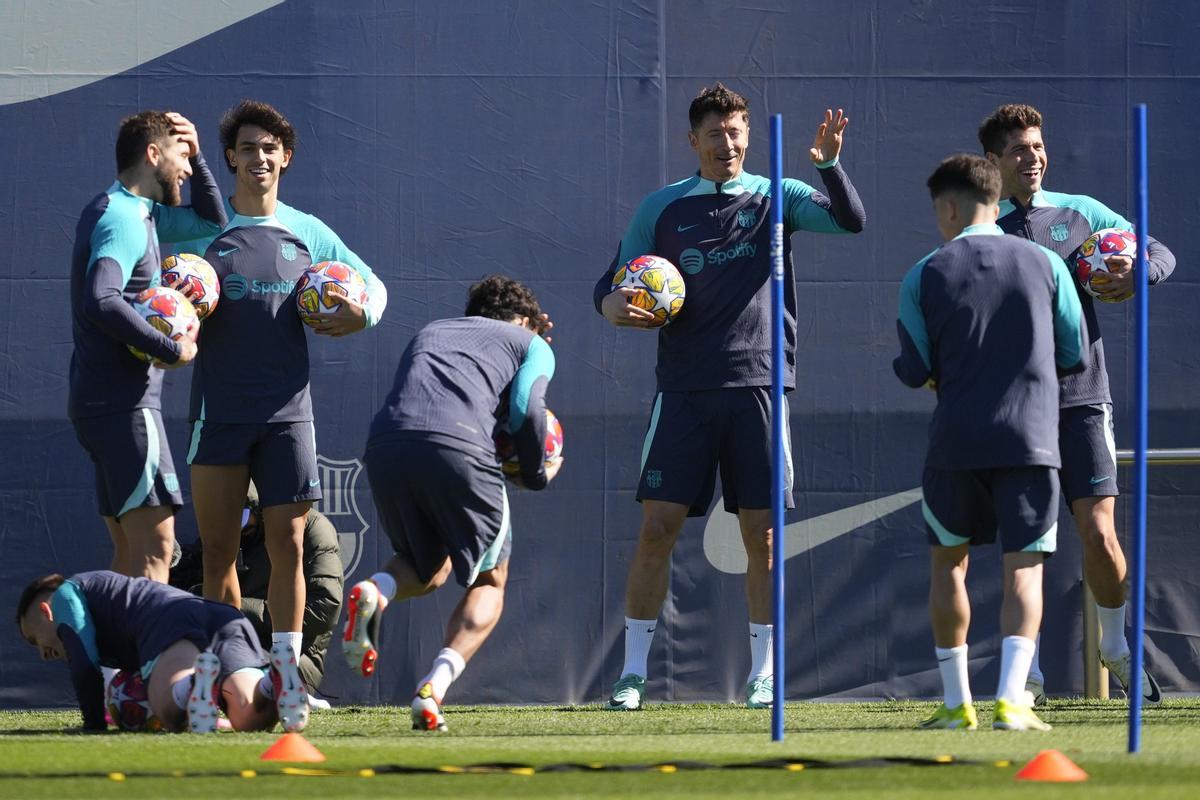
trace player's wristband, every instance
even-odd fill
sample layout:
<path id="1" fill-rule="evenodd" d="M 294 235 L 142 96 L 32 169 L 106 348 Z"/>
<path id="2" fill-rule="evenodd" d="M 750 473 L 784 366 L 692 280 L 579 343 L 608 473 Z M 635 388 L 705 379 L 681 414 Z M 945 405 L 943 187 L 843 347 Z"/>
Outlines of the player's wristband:
<path id="1" fill-rule="evenodd" d="M 821 169 L 828 169 L 832 168 L 837 165 L 839 161 L 839 157 L 835 156 L 834 158 L 828 161 L 817 163 L 815 164 L 816 168 Z"/>

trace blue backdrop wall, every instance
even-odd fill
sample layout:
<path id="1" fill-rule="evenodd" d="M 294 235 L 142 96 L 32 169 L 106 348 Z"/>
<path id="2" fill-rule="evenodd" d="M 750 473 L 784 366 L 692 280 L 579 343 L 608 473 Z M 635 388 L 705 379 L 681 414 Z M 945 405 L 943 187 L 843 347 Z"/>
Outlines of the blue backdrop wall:
<path id="1" fill-rule="evenodd" d="M 1000 102 L 1033 102 L 1046 114 L 1050 189 L 1091 194 L 1129 215 L 1128 121 L 1132 102 L 1150 104 L 1151 231 L 1176 251 L 1179 269 L 1152 297 L 1151 445 L 1200 445 L 1196 390 L 1199 293 L 1186 226 L 1198 216 L 1193 122 L 1200 95 L 1199 7 L 1150 0 L 1067 5 L 1047 0 L 805 3 L 795 2 L 399 2 L 83 3 L 0 2 L 0 563 L 0 608 L 11 609 L 21 586 L 38 573 L 102 568 L 110 560 L 107 536 L 94 510 L 91 467 L 64 415 L 70 342 L 67 269 L 77 214 L 113 177 L 112 147 L 119 119 L 142 108 L 175 108 L 196 121 L 208 159 L 220 168 L 215 126 L 221 112 L 243 96 L 270 101 L 295 121 L 301 141 L 280 197 L 328 222 L 389 285 L 390 307 L 378 329 L 341 341 L 311 340 L 318 445 L 331 491 L 323 506 L 340 528 L 348 582 L 368 575 L 389 555 L 358 462 L 366 430 L 408 339 L 427 321 L 460 313 L 468 283 L 493 270 L 530 282 L 554 318 L 558 371 L 548 399 L 566 428 L 566 468 L 548 492 L 512 496 L 516 535 L 506 616 L 454 692 L 459 702 L 575 702 L 600 700 L 620 669 L 624 581 L 640 514 L 633 497 L 640 444 L 653 391 L 654 334 L 615 331 L 591 309 L 591 289 L 641 197 L 696 168 L 686 139 L 688 103 L 700 87 L 722 79 L 753 104 L 749 171 L 766 174 L 766 116 L 785 114 L 787 174 L 819 184 L 806 152 L 823 109 L 844 106 L 851 120 L 842 159 L 869 211 L 868 231 L 858 237 L 795 237 L 799 304 L 799 386 L 790 403 L 798 508 L 790 515 L 788 696 L 929 696 L 939 689 L 925 607 L 927 555 L 916 498 L 932 396 L 903 388 L 891 373 L 898 283 L 909 266 L 939 243 L 922 182 L 940 158 L 955 150 L 977 151 L 976 126 Z M 654 699 L 731 699 L 739 696 L 748 662 L 740 555 L 731 519 L 720 509 L 688 524 L 674 560 L 670 594 L 652 652 L 650 692 Z M 1196 536 L 1200 473 L 1177 466 L 1151 471 L 1148 661 L 1168 691 L 1200 688 Z M 361 682 L 334 657 L 323 689 L 343 702 L 403 702 L 440 644 L 440 630 L 459 594 L 450 589 L 388 612 L 378 677 Z M 1049 563 L 1043 662 L 1051 692 L 1082 688 L 1080 550 L 1064 514 L 1060 553 Z M 0 707 L 70 705 L 66 670 L 46 673 L 11 624 L 0 627 Z M 998 555 L 984 550 L 974 558 L 972 654 L 976 692 L 990 693 L 998 671 Z M 1100 309 L 1116 405 L 1118 446 L 1130 446 L 1131 307 Z M 164 411 L 177 464 L 186 452 L 186 371 L 168 374 Z M 196 537 L 191 506 L 179 514 L 180 539 Z"/>

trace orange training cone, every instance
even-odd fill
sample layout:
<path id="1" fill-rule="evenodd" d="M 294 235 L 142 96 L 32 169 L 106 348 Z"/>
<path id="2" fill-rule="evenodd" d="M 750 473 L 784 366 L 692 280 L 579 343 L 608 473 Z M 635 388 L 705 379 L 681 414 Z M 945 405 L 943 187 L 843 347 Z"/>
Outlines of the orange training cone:
<path id="1" fill-rule="evenodd" d="M 1050 749 L 1042 751 L 1025 765 L 1015 776 L 1017 780 L 1039 781 L 1046 782 L 1073 782 L 1084 781 L 1088 779 L 1087 773 L 1066 756 L 1057 750 Z"/>
<path id="2" fill-rule="evenodd" d="M 326 759 L 325 755 L 298 733 L 291 732 L 284 734 L 269 748 L 260 756 L 260 760 L 271 761 L 298 762 L 305 762 L 309 763 L 322 762 Z"/>

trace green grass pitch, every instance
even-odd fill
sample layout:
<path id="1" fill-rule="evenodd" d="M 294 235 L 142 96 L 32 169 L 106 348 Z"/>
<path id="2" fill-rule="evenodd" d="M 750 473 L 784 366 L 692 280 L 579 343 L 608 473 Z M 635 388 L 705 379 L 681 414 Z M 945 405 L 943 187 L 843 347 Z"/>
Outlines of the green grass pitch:
<path id="1" fill-rule="evenodd" d="M 810 796 L 912 798 L 936 796 L 1129 798 L 1194 796 L 1200 789 L 1200 698 L 1172 699 L 1145 713 L 1142 754 L 1126 754 L 1127 704 L 1119 701 L 1054 700 L 1041 716 L 1056 727 L 1051 732 L 999 732 L 981 727 L 991 719 L 990 703 L 979 704 L 981 730 L 974 732 L 920 731 L 913 727 L 934 705 L 914 702 L 794 703 L 787 705 L 785 743 L 769 741 L 769 713 L 725 705 L 653 705 L 641 712 L 611 713 L 596 707 L 448 707 L 449 733 L 423 734 L 409 731 L 407 708 L 344 708 L 314 713 L 306 737 L 328 757 L 322 764 L 301 765 L 315 774 L 283 774 L 288 765 L 258 760 L 279 735 L 219 733 L 211 736 L 124 734 L 85 736 L 60 732 L 79 721 L 75 712 L 0 712 L 0 798 L 233 798 L 452 797 L 457 798 L 618 796 L 701 798 Z M 850 760 L 891 757 L 929 759 L 952 755 L 951 763 L 922 766 L 893 765 L 794 769 L 687 769 L 686 761 L 718 766 L 772 759 Z M 1030 784 L 1013 779 L 1019 768 L 1042 749 L 1060 749 L 1091 775 L 1084 784 Z M 531 775 L 519 769 L 486 774 L 380 774 L 386 766 L 457 767 L 498 762 L 535 767 Z M 621 765 L 680 763 L 678 770 L 538 772 L 537 768 L 564 763 Z M 373 778 L 357 774 L 363 769 L 381 769 Z"/>

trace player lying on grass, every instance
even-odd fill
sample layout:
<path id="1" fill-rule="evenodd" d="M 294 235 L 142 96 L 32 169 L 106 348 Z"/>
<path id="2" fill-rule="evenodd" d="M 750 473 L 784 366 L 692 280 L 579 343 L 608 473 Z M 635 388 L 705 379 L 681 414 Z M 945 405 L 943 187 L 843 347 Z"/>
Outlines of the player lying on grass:
<path id="1" fill-rule="evenodd" d="M 234 730 L 270 730 L 278 719 L 275 695 L 279 683 L 274 673 L 267 674 L 268 659 L 247 619 L 235 609 L 144 578 L 130 578 L 107 570 L 74 574 L 69 579 L 57 574 L 42 576 L 27 586 L 19 599 L 16 618 L 22 637 L 38 649 L 44 660 L 67 660 L 86 731 L 106 729 L 102 666 L 139 673 L 146 682 L 151 711 L 166 730 L 206 733 L 216 730 L 218 707 L 224 709 Z"/>
<path id="2" fill-rule="evenodd" d="M 993 728 L 1010 730 L 1049 729 L 1025 702 L 1024 689 L 1042 613 L 1042 564 L 1055 549 L 1059 498 L 1058 375 L 1087 367 L 1086 331 L 1073 280 L 1061 258 L 1043 247 L 1004 234 L 996 224 L 1001 178 L 996 167 L 980 156 L 958 155 L 945 159 L 928 180 L 940 233 L 947 242 L 910 269 L 901 286 L 898 328 L 901 351 L 893 366 L 899 379 L 915 388 L 930 385 L 937 393 L 922 483 L 922 508 L 931 549 L 930 613 L 938 662 L 945 692 L 943 704 L 920 727 L 970 730 L 978 727 L 967 675 L 967 636 L 971 613 L 966 585 L 969 546 L 993 543 L 998 531 L 1003 553 L 1002 650 Z"/>
<path id="3" fill-rule="evenodd" d="M 496 457 L 493 433 L 497 419 L 507 418 L 520 462 L 520 473 L 510 479 L 524 488 L 541 491 L 558 472 L 563 459 L 543 462 L 546 422 L 544 394 L 555 367 L 553 352 L 540 334 L 551 327 L 532 292 L 515 280 L 494 274 L 471 287 L 464 317 L 434 321 L 418 332 L 402 356 L 392 389 L 371 426 L 364 459 L 377 512 L 396 553 L 381 571 L 351 588 L 342 648 L 350 669 L 367 677 L 375 670 L 380 617 L 390 601 L 428 594 L 443 585 L 452 573 L 466 592 L 448 621 L 443 647 L 428 673 L 418 682 L 412 706 L 413 727 L 422 730 L 445 730 L 441 704 L 446 691 L 491 633 L 502 613 L 512 538 L 504 474 Z"/>

